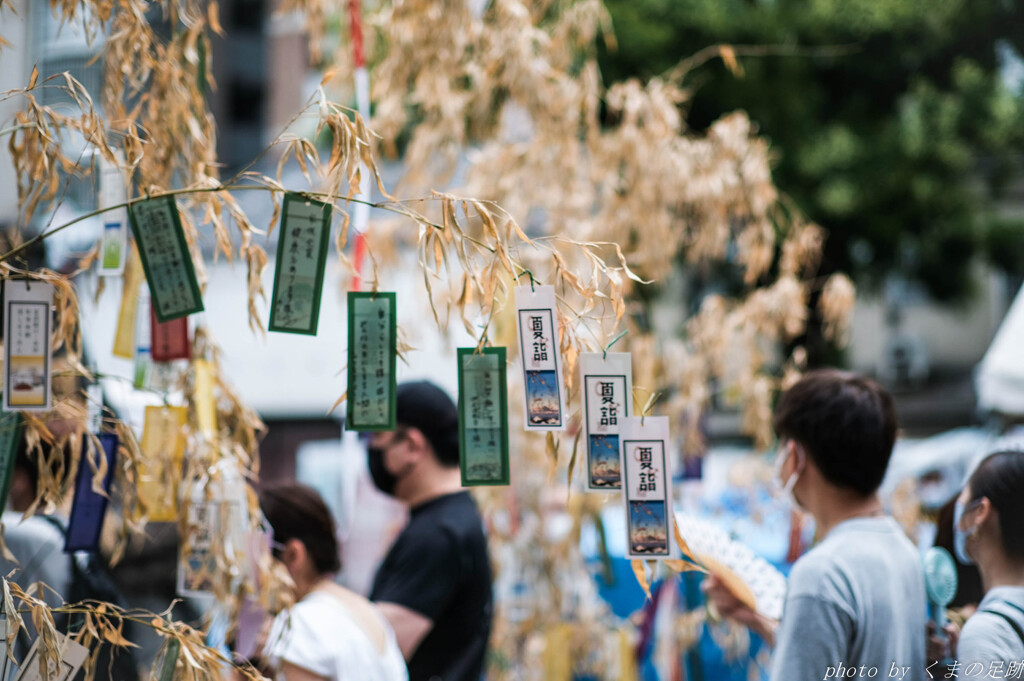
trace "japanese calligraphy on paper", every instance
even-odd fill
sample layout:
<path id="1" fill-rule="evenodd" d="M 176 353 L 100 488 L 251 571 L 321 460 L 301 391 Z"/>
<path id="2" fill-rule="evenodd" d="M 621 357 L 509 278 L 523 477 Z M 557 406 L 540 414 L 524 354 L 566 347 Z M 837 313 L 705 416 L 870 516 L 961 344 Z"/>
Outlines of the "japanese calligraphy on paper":
<path id="1" fill-rule="evenodd" d="M 396 326 L 396 298 L 394 293 L 349 292 L 348 300 L 349 312 L 349 345 L 347 411 L 346 429 L 364 431 L 391 430 L 395 428 L 396 363 L 397 351 Z"/>
<path id="2" fill-rule="evenodd" d="M 525 415 L 525 426 L 526 430 L 560 431 L 566 428 L 566 400 L 561 361 L 554 288 L 550 286 L 524 286 L 515 288 L 519 333 L 520 351 L 524 371 Z"/>
<path id="3" fill-rule="evenodd" d="M 176 203 L 173 197 L 168 196 L 134 203 L 129 213 L 131 224 L 150 291 L 154 311 L 158 320 L 164 322 L 203 310 L 203 304 L 191 257 L 181 224 Z"/>
<path id="4" fill-rule="evenodd" d="M 462 485 L 509 485 L 509 463 L 506 364 L 506 349 L 501 348 L 462 348 L 458 349 L 460 445 Z"/>
<path id="5" fill-rule="evenodd" d="M 622 425 L 621 436 L 621 454 L 624 477 L 624 489 L 628 542 L 628 556 L 635 558 L 669 558 L 674 556 L 671 526 L 673 509 L 672 502 L 671 476 L 667 454 L 668 417 L 626 417 Z"/>
<path id="6" fill-rule="evenodd" d="M 3 410 L 45 411 L 51 408 L 51 309 L 53 298 L 53 286 L 47 283 L 8 280 L 4 286 L 4 383 Z"/>
<path id="7" fill-rule="evenodd" d="M 316 335 L 330 230 L 330 205 L 288 193 L 284 199 L 274 281 L 269 329 L 275 331 Z"/>
<path id="8" fill-rule="evenodd" d="M 622 472 L 620 462 L 620 426 L 624 418 L 631 415 L 632 389 L 632 376 L 631 357 L 628 353 L 584 353 L 580 356 L 584 409 L 584 433 L 587 455 L 588 488 L 592 490 L 617 490 L 621 488 Z"/>

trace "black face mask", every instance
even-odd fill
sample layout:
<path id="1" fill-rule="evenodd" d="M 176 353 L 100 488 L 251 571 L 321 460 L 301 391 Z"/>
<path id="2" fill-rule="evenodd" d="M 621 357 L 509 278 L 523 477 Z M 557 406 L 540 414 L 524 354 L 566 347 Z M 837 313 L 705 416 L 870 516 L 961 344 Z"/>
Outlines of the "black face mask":
<path id="1" fill-rule="evenodd" d="M 399 478 L 387 470 L 384 461 L 385 450 L 378 447 L 367 447 L 367 458 L 368 468 L 375 486 L 382 492 L 390 496 L 394 496 L 394 492 Z"/>

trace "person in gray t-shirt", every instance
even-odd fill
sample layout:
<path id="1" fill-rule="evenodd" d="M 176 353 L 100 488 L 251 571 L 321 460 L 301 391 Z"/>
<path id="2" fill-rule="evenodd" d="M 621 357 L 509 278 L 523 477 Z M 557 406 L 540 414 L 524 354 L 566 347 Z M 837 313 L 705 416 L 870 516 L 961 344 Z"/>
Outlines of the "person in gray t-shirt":
<path id="1" fill-rule="evenodd" d="M 892 518 L 884 515 L 877 491 L 886 471 L 896 436 L 896 418 L 892 397 L 875 381 L 850 373 L 828 370 L 809 373 L 781 396 L 774 413 L 774 425 L 780 441 L 777 469 L 783 491 L 793 504 L 813 516 L 820 542 L 793 565 L 781 622 L 772 621 L 743 606 L 717 578 L 709 577 L 703 586 L 710 602 L 720 613 L 750 627 L 774 647 L 770 678 L 774 681 L 826 681 L 830 679 L 894 679 L 898 681 L 920 681 L 928 678 L 925 668 L 926 597 L 920 559 L 915 548 Z"/>
<path id="2" fill-rule="evenodd" d="M 960 677 L 981 677 L 1015 679 L 1024 678 L 1024 451 L 1003 451 L 991 454 L 978 465 L 957 501 L 954 517 L 954 545 L 957 558 L 965 564 L 976 564 L 981 574 L 985 594 L 976 612 L 965 624 L 954 655 Z"/>

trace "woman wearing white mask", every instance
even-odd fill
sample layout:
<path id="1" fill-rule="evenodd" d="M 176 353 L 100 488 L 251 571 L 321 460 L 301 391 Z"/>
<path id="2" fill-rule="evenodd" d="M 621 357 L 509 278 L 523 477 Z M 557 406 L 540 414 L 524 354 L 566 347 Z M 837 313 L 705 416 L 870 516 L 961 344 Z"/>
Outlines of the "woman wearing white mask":
<path id="1" fill-rule="evenodd" d="M 992 678 L 1024 678 L 1024 547 L 1024 451 L 1001 451 L 986 457 L 975 470 L 957 501 L 954 523 L 954 542 L 957 559 L 966 564 L 976 564 L 980 572 L 985 593 L 976 613 L 967 621 L 960 636 L 956 654 L 961 676 L 970 676 L 980 668 L 981 675 L 1000 674 Z"/>

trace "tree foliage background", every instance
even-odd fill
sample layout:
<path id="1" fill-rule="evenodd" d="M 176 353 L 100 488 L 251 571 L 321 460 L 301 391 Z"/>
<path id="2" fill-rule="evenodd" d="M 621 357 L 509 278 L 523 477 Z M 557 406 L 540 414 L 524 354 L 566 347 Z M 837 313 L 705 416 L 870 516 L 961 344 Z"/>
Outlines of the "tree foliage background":
<path id="1" fill-rule="evenodd" d="M 829 237 L 824 248 L 823 271 L 848 271 L 859 285 L 875 287 L 892 271 L 919 282 L 940 302 L 965 302 L 973 291 L 969 267 L 978 256 L 1009 272 L 1019 272 L 1024 262 L 1024 218 L 1000 219 L 993 206 L 1022 177 L 1024 144 L 1024 64 L 1024 4 L 1003 0 L 759 0 L 607 0 L 617 38 L 617 49 L 603 49 L 600 61 L 606 78 L 659 74 L 706 47 L 722 43 L 735 44 L 738 63 L 733 70 L 721 60 L 708 61 L 691 79 L 688 124 L 701 131 L 726 111 L 745 109 L 775 153 L 774 178 L 781 191 L 793 198 L 808 218 L 828 227 Z"/>

